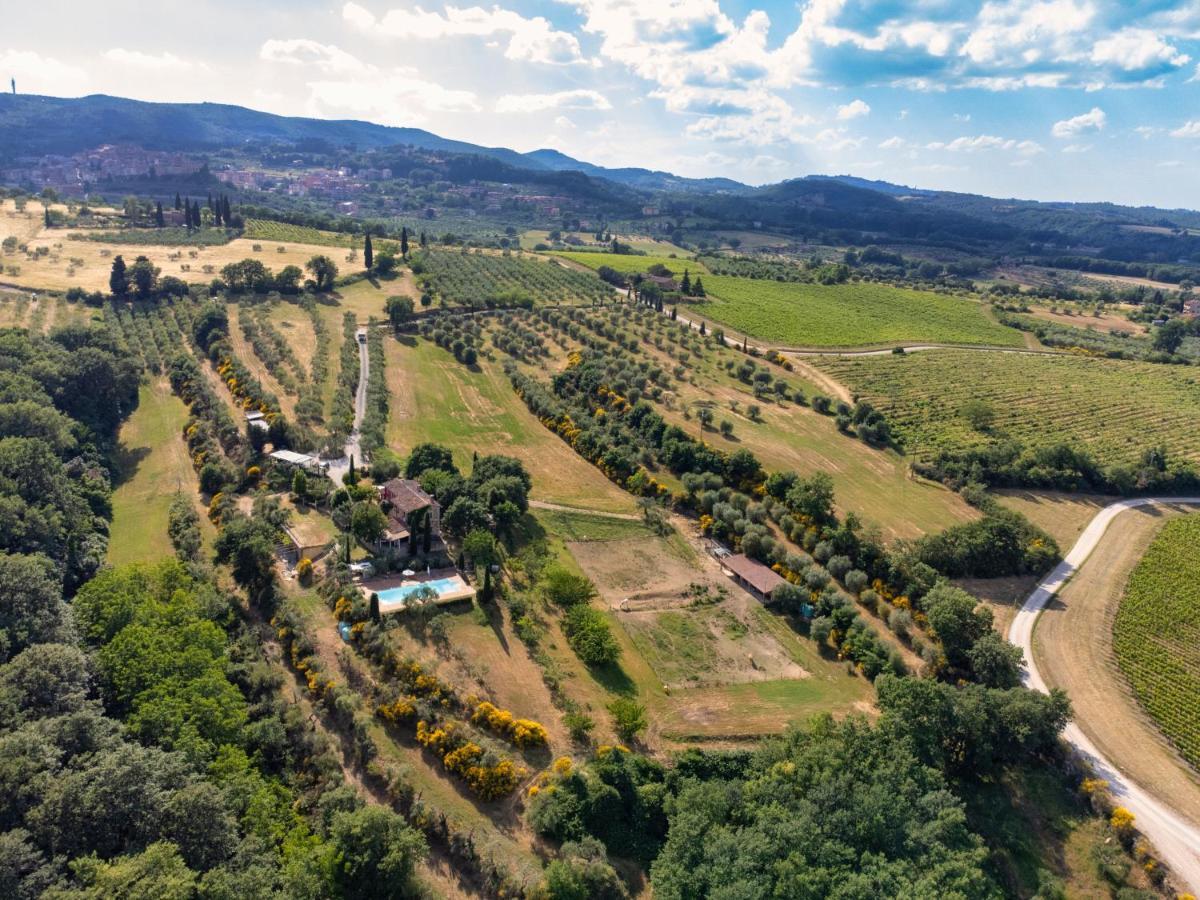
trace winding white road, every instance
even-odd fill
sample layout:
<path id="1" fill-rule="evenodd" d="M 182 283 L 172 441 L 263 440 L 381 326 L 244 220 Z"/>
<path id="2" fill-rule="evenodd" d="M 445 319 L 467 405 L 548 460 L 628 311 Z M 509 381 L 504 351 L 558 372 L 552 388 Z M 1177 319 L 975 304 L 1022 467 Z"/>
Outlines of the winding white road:
<path id="1" fill-rule="evenodd" d="M 329 462 L 327 474 L 338 487 L 342 484 L 344 476 L 348 473 L 351 459 L 360 467 L 365 465 L 360 445 L 360 428 L 366 412 L 366 398 L 369 375 L 369 358 L 367 346 L 363 339 L 367 333 L 365 328 L 359 326 L 354 337 L 359 349 L 360 372 L 355 401 L 355 415 L 352 429 L 347 438 L 342 457 Z"/>
<path id="2" fill-rule="evenodd" d="M 1187 884 L 1193 892 L 1200 893 L 1200 824 L 1189 819 L 1128 778 L 1100 753 L 1078 724 L 1071 722 L 1064 731 L 1064 736 L 1082 757 L 1090 763 L 1099 777 L 1108 781 L 1115 801 L 1135 814 L 1137 828 L 1146 836 L 1179 880 Z M 1177 504 L 1200 505 L 1200 497 L 1161 497 L 1124 500 L 1107 506 L 1094 517 L 1062 562 L 1038 584 L 1010 625 L 1008 638 L 1023 651 L 1026 666 L 1025 681 L 1029 687 L 1044 692 L 1049 691 L 1034 661 L 1032 645 L 1034 627 L 1039 614 L 1088 558 L 1114 518 L 1126 510 L 1153 504 Z M 1103 723 L 1092 723 L 1090 727 L 1097 731 L 1103 730 Z"/>

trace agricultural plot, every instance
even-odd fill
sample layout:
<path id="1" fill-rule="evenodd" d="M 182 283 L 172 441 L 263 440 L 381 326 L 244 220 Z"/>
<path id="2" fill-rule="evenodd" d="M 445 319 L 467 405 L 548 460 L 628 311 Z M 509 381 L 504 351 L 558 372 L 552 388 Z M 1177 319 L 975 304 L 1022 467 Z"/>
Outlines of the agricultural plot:
<path id="1" fill-rule="evenodd" d="M 991 320 L 983 304 L 957 297 L 866 282 L 831 285 L 780 282 L 715 275 L 703 278 L 710 302 L 698 308 L 704 315 L 741 332 L 770 342 L 797 347 L 847 347 L 905 342 L 924 342 L 1020 346 L 1024 343 L 1020 333 Z"/>
<path id="2" fill-rule="evenodd" d="M 1120 603 L 1113 626 L 1113 645 L 1116 658 L 1138 701 L 1190 764 L 1200 769 L 1200 645 L 1200 562 L 1196 551 L 1200 544 L 1200 517 L 1192 515 L 1168 521 L 1130 577 L 1124 598 Z"/>
<path id="3" fill-rule="evenodd" d="M 1172 458 L 1200 459 L 1200 435 L 1194 427 L 1200 412 L 1200 383 L 1193 370 L 1138 362 L 1057 355 L 947 350 L 905 355 L 817 359 L 813 364 L 886 413 L 893 430 L 910 454 L 926 458 L 940 451 L 960 451 L 982 447 L 1002 437 L 1012 437 L 1031 447 L 1067 443 L 1090 452 L 1101 465 L 1134 464 L 1146 448 L 1162 444 Z M 987 432 L 974 429 L 961 412 L 967 398 L 983 400 L 995 417 Z"/>
<path id="4" fill-rule="evenodd" d="M 473 454 L 504 453 L 521 458 L 533 477 L 535 499 L 582 508 L 629 513 L 634 511 L 634 500 L 542 426 L 515 394 L 498 365 L 487 364 L 477 372 L 467 369 L 442 349 L 424 340 L 411 347 L 390 340 L 385 343 L 390 401 L 387 446 L 404 454 L 419 442 L 432 441 L 452 448 L 458 466 L 468 471 Z"/>
<path id="5" fill-rule="evenodd" d="M 323 230 L 310 227 L 269 220 L 255 219 L 246 219 L 243 234 L 246 239 L 265 240 L 286 244 L 294 244 L 346 248 L 362 248 L 365 239 L 360 235 Z M 377 252 L 385 247 L 399 249 L 398 242 L 383 241 L 377 238 L 372 240 Z"/>
<path id="6" fill-rule="evenodd" d="M 166 275 L 171 275 L 191 283 L 209 284 L 225 265 L 253 257 L 276 272 L 289 264 L 303 268 L 314 255 L 329 254 L 345 273 L 361 266 L 345 259 L 346 254 L 321 245 L 271 242 L 241 238 L 217 245 L 181 245 L 113 243 L 96 240 L 71 240 L 67 229 L 41 228 L 26 242 L 29 252 L 0 253 L 0 268 L 5 282 L 30 289 L 66 290 L 72 287 L 107 291 L 113 258 L 120 254 L 130 264 L 137 256 L 145 256 Z"/>
<path id="7" fill-rule="evenodd" d="M 539 304 L 594 303 L 612 296 L 611 288 L 598 279 L 539 257 L 503 255 L 478 252 L 452 252 L 435 250 L 424 253 L 414 259 L 413 270 L 422 289 L 448 305 L 478 307 L 510 305 L 525 298 Z"/>
<path id="8" fill-rule="evenodd" d="M 652 265 L 661 264 L 680 277 L 685 269 L 694 274 L 707 274 L 708 270 L 703 264 L 682 254 L 678 256 L 658 255 L 635 255 L 588 252 L 557 251 L 552 254 L 595 270 L 605 266 L 623 274 L 645 273 Z"/>

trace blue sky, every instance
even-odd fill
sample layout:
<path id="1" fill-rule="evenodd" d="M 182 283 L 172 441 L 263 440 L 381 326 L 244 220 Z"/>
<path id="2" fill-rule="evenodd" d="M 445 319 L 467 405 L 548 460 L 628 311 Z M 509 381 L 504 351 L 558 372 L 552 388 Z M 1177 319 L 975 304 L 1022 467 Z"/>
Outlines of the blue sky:
<path id="1" fill-rule="evenodd" d="M 497 5 L 395 0 L 235 2 L 231 0 L 46 2 L 9 9 L 0 39 L 0 77 L 16 76 L 20 92 L 73 96 L 101 92 L 152 100 L 217 100 L 280 113 L 420 126 L 445 136 L 523 150 L 550 147 L 599 164 L 649 166 L 693 176 L 722 175 L 757 184 L 815 173 L 845 173 L 921 186 L 1036 199 L 1093 200 L 1200 208 L 1200 1 L 1134 0 L 803 0 L 799 3 L 728 0 L 505 0 Z"/>

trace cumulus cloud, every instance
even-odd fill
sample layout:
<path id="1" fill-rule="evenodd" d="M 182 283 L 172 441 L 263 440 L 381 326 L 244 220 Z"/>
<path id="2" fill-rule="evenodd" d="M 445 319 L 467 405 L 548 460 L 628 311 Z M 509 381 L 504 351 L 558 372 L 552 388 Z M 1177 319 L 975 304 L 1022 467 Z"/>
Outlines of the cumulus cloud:
<path id="1" fill-rule="evenodd" d="M 926 149 L 938 151 L 960 152 L 969 153 L 992 150 L 1003 151 L 1013 151 L 1024 156 L 1030 156 L 1043 152 L 1041 145 L 1031 140 L 1019 140 L 991 135 L 983 134 L 975 136 L 962 136 L 947 142 L 931 142 L 926 145 Z"/>
<path id="2" fill-rule="evenodd" d="M 608 99 L 598 91 L 587 89 L 578 89 L 553 93 L 531 94 L 511 94 L 500 97 L 496 104 L 496 111 L 504 113 L 517 112 L 535 112 L 552 109 L 611 110 L 612 106 Z"/>
<path id="3" fill-rule="evenodd" d="M 110 62 L 131 67 L 150 70 L 184 70 L 193 68 L 194 64 L 171 53 L 165 52 L 154 54 L 117 47 L 104 52 L 104 58 Z"/>
<path id="4" fill-rule="evenodd" d="M 81 68 L 48 56 L 44 56 L 36 52 L 10 49 L 0 52 L 0 73 L 15 79 L 19 90 L 28 93 L 39 93 L 66 96 L 75 96 L 83 94 L 88 90 L 90 83 L 87 73 Z"/>
<path id="5" fill-rule="evenodd" d="M 354 56 L 333 45 L 323 44 L 317 41 L 308 39 L 270 39 L 265 42 L 260 49 L 259 57 L 265 61 L 295 65 L 312 66 L 324 72 L 343 74 L 352 74 L 364 73 L 370 69 Z"/>
<path id="6" fill-rule="evenodd" d="M 837 112 L 837 119 L 845 121 L 867 116 L 870 114 L 871 108 L 868 104 L 860 99 L 856 99 L 847 104 L 839 106 Z"/>
<path id="7" fill-rule="evenodd" d="M 1054 137 L 1062 139 L 1071 138 L 1087 132 L 1099 132 L 1105 128 L 1107 121 L 1106 113 L 1100 107 L 1093 107 L 1089 112 L 1064 120 L 1056 122 L 1052 127 L 1051 132 Z"/>
<path id="8" fill-rule="evenodd" d="M 1144 77 L 1151 77 L 1186 65 L 1191 60 L 1188 55 L 1181 52 L 1153 31 L 1139 28 L 1128 28 L 1096 42 L 1091 53 L 1091 61 L 1100 65 L 1113 67 L 1127 73 L 1137 73 Z"/>
<path id="9" fill-rule="evenodd" d="M 403 68 L 387 71 L 372 71 L 363 77 L 310 81 L 309 112 L 316 117 L 349 116 L 365 118 L 387 124 L 412 124 L 428 121 L 428 113 L 477 112 L 482 110 L 476 94 L 468 90 L 453 89 L 422 79 L 414 69 Z"/>
<path id="10" fill-rule="evenodd" d="M 1200 120 L 1190 120 L 1183 125 L 1171 131 L 1170 135 L 1175 138 L 1200 138 Z"/>
<path id="11" fill-rule="evenodd" d="M 478 7 L 445 7 L 444 13 L 424 10 L 420 5 L 409 9 L 391 9 L 378 19 L 368 10 L 355 2 L 347 2 L 342 9 L 343 20 L 359 29 L 381 35 L 413 40 L 433 40 L 463 36 L 490 37 L 508 35 L 505 58 L 548 64 L 567 64 L 584 62 L 578 39 L 572 34 L 554 29 L 549 21 L 543 17 L 527 18 L 513 11 L 494 6 L 489 10 Z"/>

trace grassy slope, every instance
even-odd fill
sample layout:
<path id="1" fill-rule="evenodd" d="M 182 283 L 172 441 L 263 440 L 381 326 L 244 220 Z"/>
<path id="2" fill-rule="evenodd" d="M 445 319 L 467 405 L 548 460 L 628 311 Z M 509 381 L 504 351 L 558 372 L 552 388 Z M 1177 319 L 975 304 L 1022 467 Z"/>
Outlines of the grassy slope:
<path id="1" fill-rule="evenodd" d="M 505 453 L 521 458 L 534 478 L 533 498 L 571 506 L 621 512 L 634 512 L 634 501 L 540 424 L 524 406 L 497 365 L 484 362 L 479 371 L 470 371 L 444 350 L 420 338 L 411 347 L 392 340 L 386 340 L 387 378 L 392 398 L 387 439 L 389 447 L 403 453 L 419 442 L 432 441 L 451 447 L 459 467 L 469 471 L 472 454 Z"/>
<path id="2" fill-rule="evenodd" d="M 958 450 L 983 446 L 998 436 L 1012 436 L 1032 446 L 1064 442 L 1089 451 L 1103 464 L 1136 462 L 1144 448 L 1162 443 L 1175 458 L 1200 459 L 1200 439 L 1194 425 L 1200 413 L 1200 394 L 1194 369 L 1065 355 L 1031 355 L 947 350 L 899 356 L 819 359 L 812 363 L 884 411 L 911 454 L 926 455 L 941 449 Z M 959 412 L 966 397 L 989 401 L 996 416 L 991 436 L 973 430 Z"/>
<path id="3" fill-rule="evenodd" d="M 759 338 L 792 346 L 841 347 L 911 341 L 1021 346 L 1022 335 L 993 321 L 980 303 L 960 298 L 871 283 L 824 285 L 779 282 L 715 275 L 704 277 L 704 286 L 712 302 L 697 309 L 708 317 Z"/>
<path id="4" fill-rule="evenodd" d="M 174 553 L 167 532 L 168 510 L 177 490 L 190 497 L 197 497 L 195 479 L 181 434 L 187 415 L 186 407 L 171 392 L 165 381 L 158 380 L 141 388 L 139 406 L 121 429 L 116 457 L 116 487 L 113 498 L 114 513 L 107 559 L 113 565 L 154 560 Z M 202 530 L 211 531 L 207 518 L 201 515 Z"/>
<path id="5" fill-rule="evenodd" d="M 686 268 L 694 275 L 698 273 L 707 275 L 707 270 L 700 262 L 684 257 L 672 258 L 666 255 L 621 255 L 592 252 L 568 252 L 554 252 L 553 255 L 568 259 L 593 269 L 606 266 L 622 273 L 632 273 L 645 272 L 651 266 L 658 263 L 681 275 Z"/>

